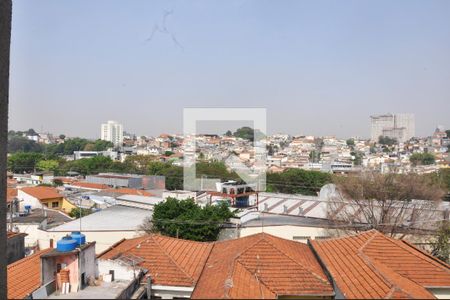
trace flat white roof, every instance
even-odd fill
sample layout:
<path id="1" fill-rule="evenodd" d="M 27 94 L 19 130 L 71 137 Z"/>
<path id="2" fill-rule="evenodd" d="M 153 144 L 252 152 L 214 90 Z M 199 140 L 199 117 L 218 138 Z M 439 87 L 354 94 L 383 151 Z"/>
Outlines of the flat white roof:
<path id="1" fill-rule="evenodd" d="M 81 231 L 133 231 L 138 230 L 140 226 L 146 218 L 152 215 L 151 211 L 139 208 L 116 205 L 91 214 L 81 218 L 81 223 L 79 218 L 48 230 L 50 232 L 63 232 L 80 231 L 80 223 L 81 225 Z"/>

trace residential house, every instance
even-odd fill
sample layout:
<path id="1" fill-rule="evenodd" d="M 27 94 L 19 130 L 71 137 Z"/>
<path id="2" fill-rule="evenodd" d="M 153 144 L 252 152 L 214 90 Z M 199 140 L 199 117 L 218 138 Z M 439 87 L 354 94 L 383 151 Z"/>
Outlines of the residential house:
<path id="1" fill-rule="evenodd" d="M 24 187 L 18 190 L 18 197 L 20 209 L 22 211 L 26 210 L 26 208 L 33 209 L 46 207 L 59 210 L 68 213 L 76 206 L 63 197 L 57 190 L 56 188 L 45 186 L 37 186 L 35 187 Z"/>

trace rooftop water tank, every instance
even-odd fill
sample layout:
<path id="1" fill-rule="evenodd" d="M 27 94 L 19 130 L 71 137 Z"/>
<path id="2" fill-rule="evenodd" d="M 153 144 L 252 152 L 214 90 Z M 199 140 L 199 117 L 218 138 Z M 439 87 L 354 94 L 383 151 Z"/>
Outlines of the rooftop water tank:
<path id="1" fill-rule="evenodd" d="M 86 239 L 85 235 L 79 232 L 72 232 L 71 236 L 72 238 L 72 239 L 76 240 L 77 244 L 77 246 L 78 246 L 82 245 L 86 243 Z"/>
<path id="2" fill-rule="evenodd" d="M 61 239 L 57 241 L 57 251 L 62 252 L 68 252 L 73 250 L 77 247 L 78 243 L 77 241 L 70 236 L 66 236 Z"/>

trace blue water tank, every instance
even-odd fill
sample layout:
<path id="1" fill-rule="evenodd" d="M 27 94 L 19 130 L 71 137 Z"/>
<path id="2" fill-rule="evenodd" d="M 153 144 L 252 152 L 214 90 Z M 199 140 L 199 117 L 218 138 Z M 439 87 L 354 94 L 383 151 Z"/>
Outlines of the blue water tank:
<path id="1" fill-rule="evenodd" d="M 77 245 L 79 245 L 77 246 L 85 244 L 86 240 L 86 239 L 85 235 L 79 232 L 72 232 L 71 236 L 72 238 L 73 239 L 77 241 Z"/>
<path id="2" fill-rule="evenodd" d="M 71 237 L 70 236 L 66 236 L 59 240 L 57 242 L 57 251 L 62 252 L 68 252 L 73 250 L 78 246 L 78 242 Z"/>
<path id="3" fill-rule="evenodd" d="M 24 206 L 25 210 L 30 211 L 31 209 L 31 205 L 26 205 Z"/>
<path id="4" fill-rule="evenodd" d="M 238 207 L 248 207 L 249 205 L 249 198 L 248 196 L 244 196 L 242 197 L 237 197 L 236 199 L 235 206 Z"/>

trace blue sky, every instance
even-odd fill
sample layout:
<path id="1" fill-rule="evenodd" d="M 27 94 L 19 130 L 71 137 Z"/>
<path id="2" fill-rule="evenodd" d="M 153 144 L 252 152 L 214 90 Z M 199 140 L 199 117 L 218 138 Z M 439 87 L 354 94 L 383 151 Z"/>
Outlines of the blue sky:
<path id="1" fill-rule="evenodd" d="M 443 0 L 351 1 L 193 1 L 39 0 L 15 0 L 13 6 L 10 119 L 11 129 L 35 129 L 76 136 L 99 137 L 101 123 L 109 119 L 121 121 L 126 130 L 134 133 L 155 135 L 164 132 L 182 132 L 182 111 L 184 107 L 267 107 L 267 126 L 269 133 L 283 132 L 293 134 L 336 135 L 341 137 L 356 136 L 369 137 L 369 115 L 390 112 L 415 112 L 417 135 L 430 135 L 438 123 L 450 128 L 450 1 Z"/>

